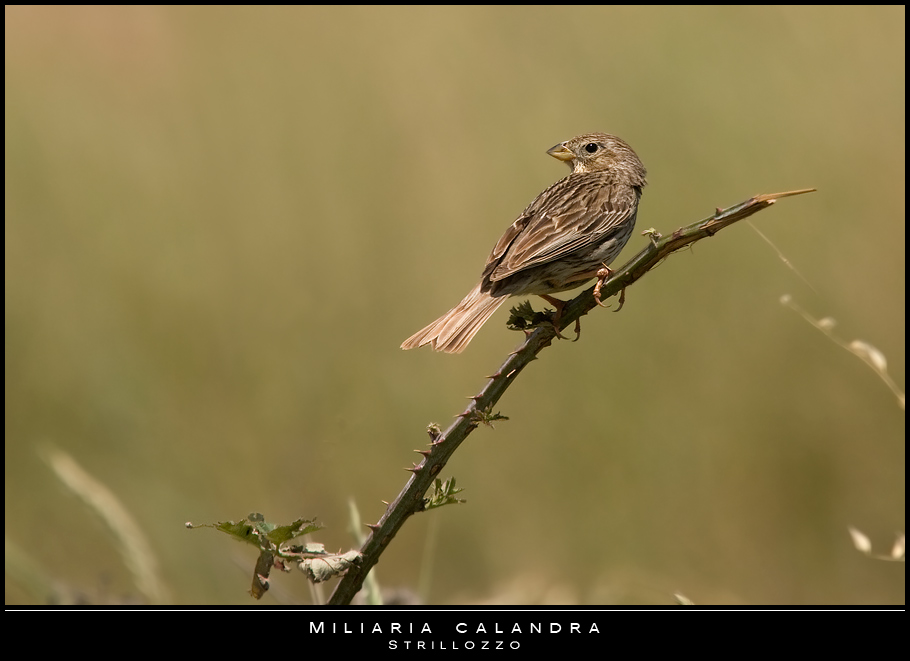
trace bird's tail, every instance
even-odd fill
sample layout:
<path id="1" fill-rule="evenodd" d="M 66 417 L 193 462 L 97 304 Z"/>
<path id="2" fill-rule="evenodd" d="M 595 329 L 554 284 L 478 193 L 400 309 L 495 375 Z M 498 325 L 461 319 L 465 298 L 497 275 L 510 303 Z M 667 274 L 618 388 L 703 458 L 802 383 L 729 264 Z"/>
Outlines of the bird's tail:
<path id="1" fill-rule="evenodd" d="M 481 327 L 509 296 L 494 297 L 481 291 L 479 283 L 459 304 L 437 320 L 407 339 L 401 346 L 402 349 L 410 349 L 428 344 L 435 350 L 450 353 L 461 353 Z"/>

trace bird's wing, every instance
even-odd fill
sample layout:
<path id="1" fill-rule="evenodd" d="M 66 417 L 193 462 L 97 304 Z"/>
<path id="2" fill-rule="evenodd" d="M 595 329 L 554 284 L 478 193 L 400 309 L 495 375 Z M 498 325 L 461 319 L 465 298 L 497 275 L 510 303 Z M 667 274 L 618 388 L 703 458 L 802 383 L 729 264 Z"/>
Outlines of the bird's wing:
<path id="1" fill-rule="evenodd" d="M 557 260 L 586 246 L 598 244 L 635 211 L 635 193 L 627 187 L 614 186 L 605 173 L 583 173 L 571 175 L 553 185 L 540 194 L 506 231 L 497 243 L 488 259 L 485 271 L 492 281 L 500 280 L 529 267 Z"/>

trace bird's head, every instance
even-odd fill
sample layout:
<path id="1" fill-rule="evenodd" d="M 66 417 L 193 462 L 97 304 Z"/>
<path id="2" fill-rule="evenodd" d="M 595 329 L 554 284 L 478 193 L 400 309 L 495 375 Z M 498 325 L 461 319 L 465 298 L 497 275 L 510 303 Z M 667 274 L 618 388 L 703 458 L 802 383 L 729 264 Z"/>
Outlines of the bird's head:
<path id="1" fill-rule="evenodd" d="M 637 155 L 626 142 L 615 136 L 602 133 L 591 133 L 578 136 L 556 145 L 547 151 L 549 155 L 567 163 L 574 173 L 607 172 L 614 172 L 631 186 L 645 186 L 646 170 Z"/>

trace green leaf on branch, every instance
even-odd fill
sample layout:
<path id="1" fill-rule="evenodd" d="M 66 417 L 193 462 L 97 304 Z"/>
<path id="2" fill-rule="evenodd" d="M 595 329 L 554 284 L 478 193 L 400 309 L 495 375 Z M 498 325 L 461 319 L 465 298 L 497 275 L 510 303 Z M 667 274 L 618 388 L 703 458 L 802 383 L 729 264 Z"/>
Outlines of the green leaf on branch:
<path id="1" fill-rule="evenodd" d="M 520 330 L 525 331 L 530 330 L 545 323 L 552 323 L 553 315 L 556 311 L 547 309 L 538 312 L 533 309 L 529 301 L 525 300 L 510 310 L 510 316 L 507 322 L 507 327 L 511 330 Z"/>
<path id="2" fill-rule="evenodd" d="M 451 504 L 463 503 L 467 501 L 454 497 L 463 490 L 455 487 L 456 479 L 453 477 L 443 483 L 440 478 L 436 478 L 434 483 L 433 492 L 430 496 L 424 498 L 424 511 Z"/>
<path id="3" fill-rule="evenodd" d="M 262 514 L 252 512 L 248 517 L 237 523 L 233 521 L 220 522 L 216 524 L 197 524 L 192 527 L 212 527 L 228 534 L 238 540 L 249 543 L 261 548 L 266 548 L 273 544 L 276 548 L 281 544 L 300 536 L 319 530 L 323 527 L 314 523 L 315 519 L 298 519 L 288 525 L 280 525 L 267 522 Z"/>
<path id="4" fill-rule="evenodd" d="M 483 424 L 491 428 L 495 428 L 493 422 L 504 420 L 509 420 L 509 418 L 499 413 L 491 413 L 491 407 L 487 407 L 486 409 L 473 411 L 472 420 L 475 424 Z"/>

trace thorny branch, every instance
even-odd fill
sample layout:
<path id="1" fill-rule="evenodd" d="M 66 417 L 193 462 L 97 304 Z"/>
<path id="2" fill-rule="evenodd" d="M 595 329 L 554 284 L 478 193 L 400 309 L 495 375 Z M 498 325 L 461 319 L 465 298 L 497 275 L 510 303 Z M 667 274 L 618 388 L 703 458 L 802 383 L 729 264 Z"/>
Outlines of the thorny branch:
<path id="1" fill-rule="evenodd" d="M 424 495 L 456 449 L 477 426 L 491 419 L 492 408 L 525 367 L 557 336 L 557 330 L 553 325 L 544 324 L 531 333 L 523 344 L 511 354 L 478 394 L 472 397 L 469 405 L 443 433 L 433 429 L 429 430 L 432 441 L 429 451 L 417 451 L 424 457 L 421 462 L 408 469 L 412 474 L 404 488 L 377 523 L 369 526 L 371 533 L 361 548 L 362 560 L 341 579 L 329 600 L 328 605 L 348 605 L 362 585 L 365 578 L 387 546 L 410 516 L 425 509 Z M 774 204 L 778 199 L 812 192 L 816 189 L 805 189 L 780 193 L 760 195 L 724 210 L 718 208 L 713 215 L 701 221 L 679 229 L 665 237 L 656 232 L 648 231 L 650 243 L 623 267 L 615 271 L 601 289 L 601 298 L 605 299 L 619 293 L 642 277 L 669 255 L 702 239 L 712 236 L 724 228 Z M 567 303 L 562 313 L 558 330 L 562 331 L 596 306 L 593 286 Z"/>

